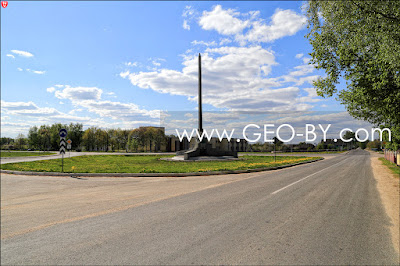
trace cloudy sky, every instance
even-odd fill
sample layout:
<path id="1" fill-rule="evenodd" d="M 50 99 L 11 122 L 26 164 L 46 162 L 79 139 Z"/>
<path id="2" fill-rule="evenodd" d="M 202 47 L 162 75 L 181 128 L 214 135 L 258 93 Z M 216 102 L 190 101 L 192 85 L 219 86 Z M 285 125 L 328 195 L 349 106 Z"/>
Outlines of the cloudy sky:
<path id="1" fill-rule="evenodd" d="M 306 19 L 301 2 L 278 1 L 242 2 L 114 2 L 108 1 L 94 2 L 16 2 L 10 1 L 8 7 L 1 10 L 1 135 L 14 137 L 19 133 L 26 134 L 30 126 L 42 124 L 80 122 L 86 128 L 90 126 L 132 128 L 144 125 L 160 125 L 160 111 L 195 111 L 197 106 L 197 54 L 202 53 L 203 79 L 203 109 L 207 111 L 251 112 L 290 111 L 337 111 L 344 112 L 344 108 L 333 98 L 325 99 L 317 96 L 311 82 L 324 73 L 317 71 L 309 63 L 311 48 L 306 37 Z"/>

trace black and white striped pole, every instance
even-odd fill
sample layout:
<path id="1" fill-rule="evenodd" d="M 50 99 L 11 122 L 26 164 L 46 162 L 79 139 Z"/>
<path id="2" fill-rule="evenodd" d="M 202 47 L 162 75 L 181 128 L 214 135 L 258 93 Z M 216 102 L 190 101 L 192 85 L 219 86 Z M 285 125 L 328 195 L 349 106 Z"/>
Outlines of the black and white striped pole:
<path id="1" fill-rule="evenodd" d="M 60 153 L 62 156 L 62 173 L 63 171 L 63 160 L 65 152 L 66 146 L 66 139 L 65 141 L 67 134 L 67 130 L 65 129 L 60 129 L 59 133 L 60 139 Z"/>

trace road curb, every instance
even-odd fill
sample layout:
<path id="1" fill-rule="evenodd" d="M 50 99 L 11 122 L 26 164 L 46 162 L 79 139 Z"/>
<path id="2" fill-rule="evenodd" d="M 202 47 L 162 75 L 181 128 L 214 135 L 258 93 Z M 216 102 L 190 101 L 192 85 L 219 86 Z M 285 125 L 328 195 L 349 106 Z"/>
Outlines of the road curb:
<path id="1" fill-rule="evenodd" d="M 237 174 L 257 172 L 266 171 L 276 170 L 295 166 L 314 162 L 319 161 L 325 158 L 319 158 L 309 161 L 296 163 L 292 164 L 273 167 L 259 168 L 243 170 L 220 171 L 200 172 L 178 173 L 71 173 L 49 172 L 36 172 L 24 171 L 4 170 L 0 169 L 0 173 L 23 175 L 46 176 L 58 176 L 81 177 L 174 177 L 197 176 L 222 175 L 231 174 Z"/>

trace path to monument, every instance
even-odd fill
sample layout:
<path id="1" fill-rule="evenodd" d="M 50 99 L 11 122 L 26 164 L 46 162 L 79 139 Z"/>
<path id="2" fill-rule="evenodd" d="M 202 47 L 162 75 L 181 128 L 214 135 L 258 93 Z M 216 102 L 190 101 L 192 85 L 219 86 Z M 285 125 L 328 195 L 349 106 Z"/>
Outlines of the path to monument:
<path id="1" fill-rule="evenodd" d="M 328 160 L 281 170 L 258 173 L 205 177 L 165 178 L 92 178 L 82 179 L 63 177 L 49 177 L 1 175 L 2 214 L 1 260 L 4 264 L 211 264 L 398 264 L 398 255 L 393 248 L 389 231 L 390 222 L 384 211 L 372 174 L 369 153 L 358 150 L 345 155 L 338 155 Z"/>

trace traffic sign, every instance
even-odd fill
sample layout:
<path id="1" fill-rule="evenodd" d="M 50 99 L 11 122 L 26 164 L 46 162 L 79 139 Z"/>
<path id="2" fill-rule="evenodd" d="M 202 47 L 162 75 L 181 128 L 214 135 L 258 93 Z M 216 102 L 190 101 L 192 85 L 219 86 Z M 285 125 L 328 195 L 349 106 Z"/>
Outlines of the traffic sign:
<path id="1" fill-rule="evenodd" d="M 60 137 L 65 138 L 67 135 L 67 130 L 63 128 L 61 130 L 60 128 L 59 135 Z"/>
<path id="2" fill-rule="evenodd" d="M 67 141 L 68 144 L 71 144 L 72 142 L 71 138 L 70 140 L 69 138 Z"/>
<path id="3" fill-rule="evenodd" d="M 65 149 L 66 143 L 64 139 L 61 139 L 60 142 L 60 147 L 64 147 Z"/>
<path id="4" fill-rule="evenodd" d="M 60 154 L 65 154 L 65 146 L 61 146 L 60 149 Z"/>
<path id="5" fill-rule="evenodd" d="M 67 149 L 70 150 L 71 148 L 71 144 L 67 144 Z"/>

